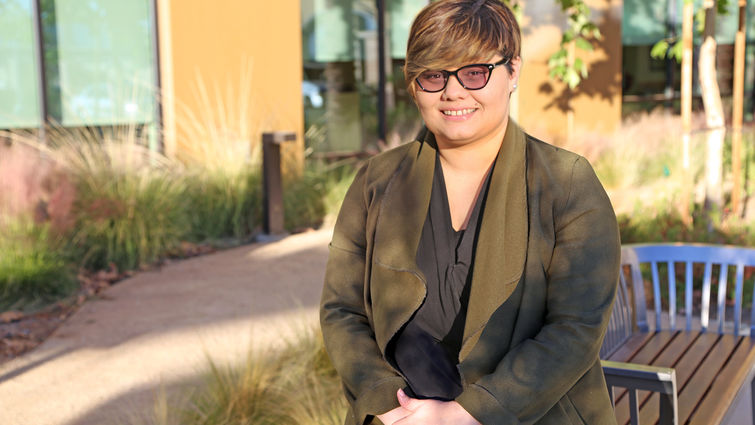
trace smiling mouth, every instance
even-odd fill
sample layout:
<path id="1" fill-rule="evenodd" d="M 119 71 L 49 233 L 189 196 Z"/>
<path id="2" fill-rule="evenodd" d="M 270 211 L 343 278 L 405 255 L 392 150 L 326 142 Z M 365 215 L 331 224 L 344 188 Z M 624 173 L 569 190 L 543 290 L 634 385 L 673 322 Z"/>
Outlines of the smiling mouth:
<path id="1" fill-rule="evenodd" d="M 470 109 L 450 110 L 444 110 L 440 111 L 445 115 L 450 116 L 458 116 L 465 115 L 473 113 L 476 109 L 477 108 L 468 108 Z"/>

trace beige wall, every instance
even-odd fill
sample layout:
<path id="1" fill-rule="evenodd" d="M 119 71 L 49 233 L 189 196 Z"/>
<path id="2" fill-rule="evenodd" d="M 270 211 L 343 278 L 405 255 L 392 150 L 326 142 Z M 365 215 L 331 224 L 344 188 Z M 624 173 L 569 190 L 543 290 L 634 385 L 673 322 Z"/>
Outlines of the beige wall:
<path id="1" fill-rule="evenodd" d="M 578 50 L 578 56 L 587 60 L 590 74 L 572 93 L 565 85 L 548 78 L 547 61 L 551 54 L 558 50 L 563 28 L 567 18 L 555 4 L 554 0 L 532 0 L 524 2 L 524 16 L 522 21 L 523 45 L 523 65 L 518 96 L 518 122 L 531 134 L 550 141 L 559 142 L 567 139 L 571 112 L 573 121 L 571 125 L 576 135 L 586 132 L 595 133 L 612 133 L 621 123 L 621 20 L 623 4 L 620 0 L 587 0 L 592 10 L 592 19 L 599 27 L 603 35 L 594 52 L 588 53 Z"/>
<path id="2" fill-rule="evenodd" d="M 164 97 L 164 121 L 166 152 L 175 153 L 194 136 L 193 126 L 199 121 L 215 121 L 215 125 L 222 132 L 231 132 L 250 139 L 250 143 L 258 143 L 261 131 L 283 130 L 296 131 L 298 141 L 285 152 L 301 163 L 303 148 L 303 114 L 301 88 L 302 74 L 300 0 L 261 1 L 257 0 L 158 0 L 158 13 L 160 40 L 161 75 Z M 224 106 L 208 107 L 201 94 L 202 84 L 211 103 L 221 102 Z M 210 115 L 208 109 L 213 109 L 216 115 Z M 247 128 L 240 122 L 247 122 Z"/>

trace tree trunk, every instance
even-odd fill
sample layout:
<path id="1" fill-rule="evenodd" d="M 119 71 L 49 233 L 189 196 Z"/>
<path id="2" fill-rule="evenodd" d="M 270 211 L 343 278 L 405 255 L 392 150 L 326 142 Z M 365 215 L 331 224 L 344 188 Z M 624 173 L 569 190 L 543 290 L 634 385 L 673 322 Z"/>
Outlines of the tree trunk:
<path id="1" fill-rule="evenodd" d="M 683 174 L 681 212 L 681 217 L 687 228 L 692 226 L 692 217 L 690 211 L 690 201 L 693 183 L 690 168 L 690 149 L 692 94 L 692 85 L 693 39 L 694 9 L 692 2 L 684 2 L 683 9 L 682 32 L 683 53 L 682 60 L 681 85 L 681 111 L 683 130 L 682 142 Z"/>
<path id="2" fill-rule="evenodd" d="M 706 213 L 720 211 L 723 203 L 722 177 L 723 145 L 725 133 L 723 109 L 717 80 L 716 63 L 716 52 L 717 44 L 714 37 L 715 31 L 716 5 L 714 0 L 706 0 L 703 4 L 705 11 L 705 26 L 699 59 L 698 70 L 706 119 L 707 131 L 706 163 L 705 172 L 705 207 Z M 709 219 L 709 230 L 713 227 Z"/>
<path id="3" fill-rule="evenodd" d="M 742 137 L 743 107 L 744 88 L 746 29 L 745 30 L 746 12 L 746 0 L 739 0 L 738 4 L 739 8 L 739 16 L 738 29 L 735 40 L 735 62 L 733 92 L 732 126 L 733 130 L 732 141 L 732 187 L 731 202 L 732 214 L 737 215 L 740 210 L 742 183 L 741 173 L 742 169 L 741 153 Z"/>

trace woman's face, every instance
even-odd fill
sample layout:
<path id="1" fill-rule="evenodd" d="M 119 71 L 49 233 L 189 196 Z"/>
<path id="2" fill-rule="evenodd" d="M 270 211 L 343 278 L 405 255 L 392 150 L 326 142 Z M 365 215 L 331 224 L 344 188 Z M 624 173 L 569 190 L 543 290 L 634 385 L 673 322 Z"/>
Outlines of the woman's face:
<path id="1" fill-rule="evenodd" d="M 497 66 L 491 72 L 486 86 L 477 90 L 466 90 L 455 77 L 450 75 L 445 89 L 433 93 L 424 91 L 414 82 L 416 89 L 415 99 L 426 126 L 435 136 L 439 147 L 454 147 L 473 144 L 486 141 L 503 131 L 508 121 L 510 95 L 518 79 L 521 62 L 519 57 L 511 61 L 512 69 L 510 73 L 506 66 Z M 495 63 L 501 60 L 501 56 L 498 55 L 478 63 Z M 458 64 L 458 66 L 448 70 L 454 70 L 469 64 Z"/>

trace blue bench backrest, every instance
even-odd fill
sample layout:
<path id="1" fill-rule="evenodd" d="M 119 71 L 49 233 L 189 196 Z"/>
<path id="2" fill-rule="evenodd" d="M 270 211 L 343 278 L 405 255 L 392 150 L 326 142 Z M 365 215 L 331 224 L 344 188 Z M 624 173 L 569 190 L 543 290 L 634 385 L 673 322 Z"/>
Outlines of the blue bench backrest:
<path id="1" fill-rule="evenodd" d="M 672 243 L 668 244 L 630 244 L 622 246 L 622 272 L 620 276 L 620 284 L 605 340 L 601 352 L 601 358 L 605 358 L 628 338 L 635 327 L 642 331 L 648 331 L 647 295 L 640 265 L 647 263 L 651 280 L 654 318 L 654 330 L 679 329 L 677 322 L 677 301 L 679 296 L 683 296 L 685 330 L 693 329 L 693 317 L 698 318 L 701 331 L 709 331 L 711 323 L 710 315 L 711 305 L 716 305 L 717 333 L 727 332 L 726 323 L 733 324 L 732 332 L 736 335 L 742 333 L 743 294 L 745 287 L 752 288 L 752 278 L 745 282 L 745 267 L 755 267 L 755 249 L 732 246 Z M 693 303 L 693 264 L 703 265 L 700 303 Z M 684 289 L 682 294 L 677 294 L 676 264 L 684 264 Z M 733 286 L 734 292 L 733 318 L 726 316 L 726 295 Z M 718 269 L 717 298 L 711 301 L 713 267 Z M 750 333 L 755 336 L 755 309 L 753 309 L 749 323 Z M 666 277 L 659 276 L 659 264 L 666 264 Z M 729 283 L 729 267 L 735 270 L 731 285 Z M 661 292 L 668 292 L 663 303 Z"/>

